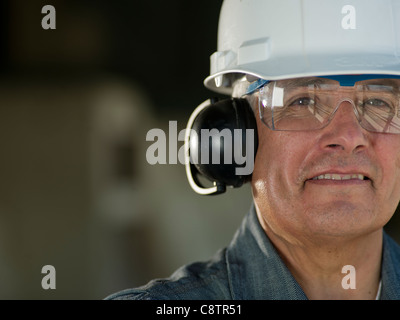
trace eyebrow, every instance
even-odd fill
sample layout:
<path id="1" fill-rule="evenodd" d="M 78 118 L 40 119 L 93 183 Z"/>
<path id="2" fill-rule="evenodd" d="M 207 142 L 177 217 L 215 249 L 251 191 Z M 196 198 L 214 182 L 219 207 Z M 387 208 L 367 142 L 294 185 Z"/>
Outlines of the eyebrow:
<path id="1" fill-rule="evenodd" d="M 386 87 L 386 91 L 391 91 L 398 95 L 400 94 L 400 84 L 399 80 L 393 79 L 375 79 L 371 80 L 366 80 L 364 84 L 364 85 L 369 86 L 379 86 Z"/>
<path id="2" fill-rule="evenodd" d="M 374 79 L 372 80 L 368 80 L 362 81 L 362 84 L 369 85 L 378 85 L 391 86 L 395 88 L 399 88 L 400 87 L 400 83 L 398 80 L 392 79 Z"/>

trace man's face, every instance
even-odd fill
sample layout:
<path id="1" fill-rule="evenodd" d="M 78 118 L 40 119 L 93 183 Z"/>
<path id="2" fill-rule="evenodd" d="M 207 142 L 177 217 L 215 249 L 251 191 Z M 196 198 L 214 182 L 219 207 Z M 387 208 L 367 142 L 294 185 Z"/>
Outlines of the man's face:
<path id="1" fill-rule="evenodd" d="M 321 237 L 356 236 L 377 230 L 387 223 L 395 211 L 400 198 L 400 134 L 377 133 L 369 132 L 362 128 L 358 122 L 351 103 L 344 100 L 340 105 L 333 119 L 325 128 L 312 131 L 272 131 L 256 117 L 259 137 L 259 143 L 252 180 L 252 189 L 257 209 L 262 219 L 262 224 L 275 233 L 288 238 L 295 239 L 301 236 L 311 237 L 316 236 Z"/>

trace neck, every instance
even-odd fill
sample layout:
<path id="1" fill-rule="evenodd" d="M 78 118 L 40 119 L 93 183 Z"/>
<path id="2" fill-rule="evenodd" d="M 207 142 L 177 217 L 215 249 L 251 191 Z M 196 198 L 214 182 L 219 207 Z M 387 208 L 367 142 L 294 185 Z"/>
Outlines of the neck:
<path id="1" fill-rule="evenodd" d="M 383 229 L 380 229 L 370 234 L 352 238 L 333 238 L 305 239 L 293 243 L 275 234 L 266 225 L 262 223 L 264 229 L 284 262 L 309 299 L 328 300 L 338 299 L 342 300 L 353 299 L 375 299 L 379 288 L 382 248 Z"/>

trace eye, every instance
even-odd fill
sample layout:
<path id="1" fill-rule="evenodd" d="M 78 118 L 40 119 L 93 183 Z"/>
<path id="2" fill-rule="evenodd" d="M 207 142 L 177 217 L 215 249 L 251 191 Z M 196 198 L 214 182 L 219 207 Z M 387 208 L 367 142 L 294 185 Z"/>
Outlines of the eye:
<path id="1" fill-rule="evenodd" d="M 386 108 L 391 109 L 389 104 L 384 101 L 380 99 L 370 99 L 364 102 L 364 106 L 368 106 L 382 108 Z"/>
<path id="2" fill-rule="evenodd" d="M 297 99 L 296 99 L 289 104 L 290 108 L 291 107 L 295 106 L 294 107 L 298 106 L 298 107 L 314 105 L 315 104 L 314 100 L 309 97 L 302 97 Z"/>

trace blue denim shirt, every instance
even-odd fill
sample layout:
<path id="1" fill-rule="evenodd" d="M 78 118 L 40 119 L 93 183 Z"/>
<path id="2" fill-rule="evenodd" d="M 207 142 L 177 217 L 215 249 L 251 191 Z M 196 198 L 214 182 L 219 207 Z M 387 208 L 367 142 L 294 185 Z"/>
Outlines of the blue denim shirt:
<path id="1" fill-rule="evenodd" d="M 159 279 L 153 280 L 146 285 L 138 288 L 124 290 L 109 296 L 105 299 L 159 300 L 222 300 L 226 299 L 231 300 L 287 300 L 308 299 L 300 286 L 294 278 L 281 259 L 259 223 L 255 210 L 254 205 L 244 219 L 239 229 L 228 247 L 221 250 L 209 261 L 193 263 L 182 267 L 166 279 Z M 384 232 L 383 241 L 383 251 L 381 275 L 382 285 L 380 299 L 400 299 L 400 247 Z"/>

